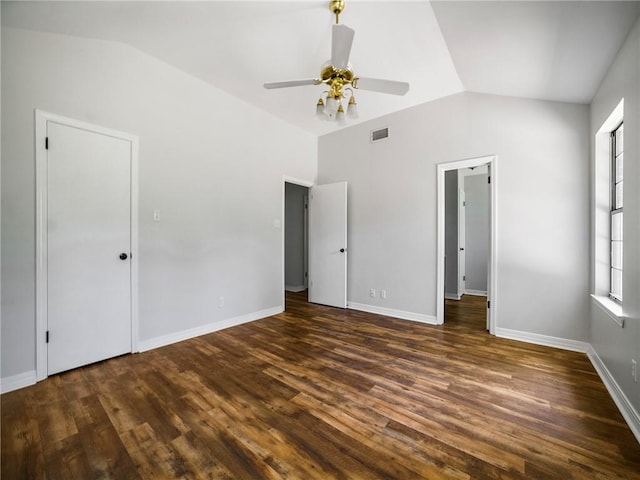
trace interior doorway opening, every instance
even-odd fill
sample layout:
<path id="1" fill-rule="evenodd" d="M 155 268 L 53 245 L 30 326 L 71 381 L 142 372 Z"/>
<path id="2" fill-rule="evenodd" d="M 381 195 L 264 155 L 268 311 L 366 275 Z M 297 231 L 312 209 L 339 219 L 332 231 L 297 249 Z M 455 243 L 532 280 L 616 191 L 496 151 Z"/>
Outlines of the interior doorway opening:
<path id="1" fill-rule="evenodd" d="M 282 277 L 283 307 L 286 311 L 286 292 L 306 292 L 307 296 L 306 301 L 339 308 L 346 308 L 347 304 L 347 181 L 318 185 L 285 177 L 283 182 L 282 199 L 282 217 L 284 224 L 282 239 Z M 293 213 L 288 220 L 286 212 Z"/>
<path id="2" fill-rule="evenodd" d="M 309 187 L 285 181 L 284 222 L 284 292 L 300 293 L 306 295 L 309 280 L 308 275 L 308 259 L 309 245 L 308 222 Z"/>
<path id="3" fill-rule="evenodd" d="M 308 261 L 309 257 L 309 194 L 313 183 L 303 180 L 284 176 L 282 187 L 282 217 L 283 221 L 282 254 L 283 261 L 282 268 L 283 309 L 287 310 L 287 293 L 295 296 L 297 300 L 308 301 L 309 271 Z"/>
<path id="4" fill-rule="evenodd" d="M 495 333 L 496 260 L 495 243 L 496 217 L 496 156 L 489 156 L 438 165 L 438 201 L 437 212 L 438 226 L 437 249 L 437 324 L 446 322 L 446 306 L 453 312 L 457 310 L 473 311 L 475 319 L 484 317 L 484 325 L 491 334 Z"/>
<path id="5" fill-rule="evenodd" d="M 489 173 L 489 165 L 483 165 L 445 171 L 445 322 L 463 322 L 472 328 L 488 328 L 486 302 L 488 288 L 489 228 L 489 208 L 490 204 Z"/>

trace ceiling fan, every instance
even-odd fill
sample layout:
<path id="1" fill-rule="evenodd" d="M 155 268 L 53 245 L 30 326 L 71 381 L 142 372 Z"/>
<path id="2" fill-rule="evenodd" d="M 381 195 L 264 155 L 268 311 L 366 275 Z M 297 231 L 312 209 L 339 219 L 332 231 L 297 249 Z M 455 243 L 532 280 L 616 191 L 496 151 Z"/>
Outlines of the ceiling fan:
<path id="1" fill-rule="evenodd" d="M 331 51 L 331 59 L 322 65 L 319 78 L 312 79 L 265 83 L 263 88 L 270 89 L 326 84 L 330 90 L 324 92 L 317 103 L 316 112 L 320 118 L 339 121 L 344 121 L 345 113 L 342 100 L 348 96 L 347 117 L 357 117 L 357 109 L 353 89 L 359 89 L 397 95 L 405 95 L 409 89 L 409 83 L 403 82 L 355 76 L 349 61 L 350 54 L 355 31 L 339 22 L 339 15 L 344 10 L 345 4 L 344 0 L 330 0 L 330 11 L 335 15 L 336 22 L 332 28 Z"/>

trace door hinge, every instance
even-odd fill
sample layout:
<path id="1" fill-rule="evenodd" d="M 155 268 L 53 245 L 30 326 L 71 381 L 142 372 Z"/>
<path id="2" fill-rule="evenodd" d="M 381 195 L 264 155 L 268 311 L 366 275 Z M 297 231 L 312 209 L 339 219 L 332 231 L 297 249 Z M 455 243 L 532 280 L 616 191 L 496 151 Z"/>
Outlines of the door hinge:
<path id="1" fill-rule="evenodd" d="M 466 275 L 463 275 L 463 281 L 466 281 Z"/>
<path id="2" fill-rule="evenodd" d="M 463 201 L 463 207 L 467 206 L 466 205 L 466 201 Z"/>
<path id="3" fill-rule="evenodd" d="M 487 303 L 487 308 L 490 308 L 491 307 L 490 302 L 489 300 Z"/>
<path id="4" fill-rule="evenodd" d="M 49 343 L 49 340 L 50 336 L 49 331 L 46 331 L 46 343 Z"/>
<path id="5" fill-rule="evenodd" d="M 491 178 L 492 177 L 488 176 L 488 181 L 489 185 L 491 182 Z"/>
<path id="6" fill-rule="evenodd" d="M 47 136 L 45 139 L 45 149 L 48 150 L 49 148 L 49 140 Z"/>

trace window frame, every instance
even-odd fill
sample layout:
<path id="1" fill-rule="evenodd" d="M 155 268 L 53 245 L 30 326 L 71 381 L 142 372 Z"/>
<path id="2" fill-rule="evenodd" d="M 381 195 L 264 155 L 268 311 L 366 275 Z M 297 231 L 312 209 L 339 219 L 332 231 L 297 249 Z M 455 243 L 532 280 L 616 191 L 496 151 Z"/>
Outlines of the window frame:
<path id="1" fill-rule="evenodd" d="M 610 198 L 609 221 L 610 230 L 609 243 L 609 298 L 621 305 L 623 301 L 623 272 L 624 244 L 624 216 L 623 212 L 624 204 L 622 198 L 618 198 L 616 186 L 619 184 L 624 185 L 624 120 L 622 120 L 611 130 L 610 135 Z M 614 217 L 619 217 L 621 224 L 621 238 L 618 240 L 614 240 Z M 620 257 L 621 263 L 619 267 L 614 267 L 614 242 L 619 242 L 620 246 Z M 614 281 L 614 272 L 619 272 L 619 280 L 620 284 L 619 293 L 613 291 Z M 618 157 L 622 157 L 622 173 L 620 181 L 617 181 Z M 620 152 L 621 153 L 617 154 L 618 140 L 619 136 L 622 137 Z M 622 197 L 624 194 L 624 188 L 622 188 Z"/>

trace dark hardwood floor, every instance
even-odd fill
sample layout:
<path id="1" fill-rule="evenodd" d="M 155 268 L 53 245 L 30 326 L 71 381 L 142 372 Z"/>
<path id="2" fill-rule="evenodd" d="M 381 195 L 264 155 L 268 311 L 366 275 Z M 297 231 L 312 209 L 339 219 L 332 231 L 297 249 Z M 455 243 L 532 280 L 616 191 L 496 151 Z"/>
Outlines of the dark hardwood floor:
<path id="1" fill-rule="evenodd" d="M 484 298 L 465 296 L 461 302 L 447 302 L 447 324 L 437 327 L 358 312 L 308 304 L 303 294 L 290 294 L 286 313 L 144 353 L 121 357 L 51 377 L 37 385 L 2 395 L 1 479 L 11 480 L 28 479 L 323 479 L 640 479 L 640 447 L 585 355 L 491 337 L 484 329 Z"/>

